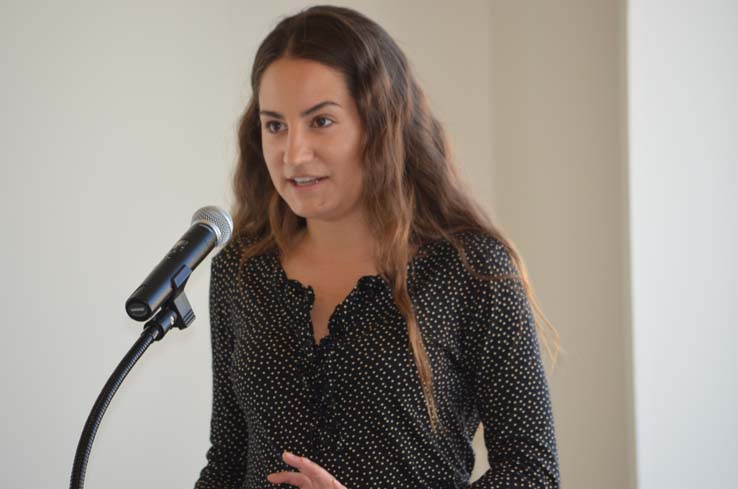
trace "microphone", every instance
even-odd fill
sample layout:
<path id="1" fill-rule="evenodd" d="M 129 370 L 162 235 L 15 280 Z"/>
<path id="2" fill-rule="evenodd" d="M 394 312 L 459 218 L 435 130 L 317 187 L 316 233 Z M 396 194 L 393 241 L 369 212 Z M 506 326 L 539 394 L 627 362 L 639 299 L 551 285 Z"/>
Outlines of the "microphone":
<path id="1" fill-rule="evenodd" d="M 165 303 L 180 294 L 193 270 L 216 246 L 223 246 L 230 240 L 233 229 L 233 221 L 227 211 L 215 206 L 207 206 L 196 211 L 192 218 L 191 226 L 174 245 L 167 254 L 128 299 L 125 305 L 127 314 L 133 319 L 139 321 L 147 321 Z"/>

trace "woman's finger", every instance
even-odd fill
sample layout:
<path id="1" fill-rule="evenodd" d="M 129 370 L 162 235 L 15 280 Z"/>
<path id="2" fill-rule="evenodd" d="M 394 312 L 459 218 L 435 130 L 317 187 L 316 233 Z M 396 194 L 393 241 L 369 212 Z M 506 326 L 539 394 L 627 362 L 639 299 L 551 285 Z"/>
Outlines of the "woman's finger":
<path id="1" fill-rule="evenodd" d="M 308 476 L 312 483 L 314 488 L 347 489 L 337 479 L 322 467 L 309 459 L 305 457 L 300 457 L 286 451 L 283 453 L 283 458 L 286 463 L 298 469 L 303 473 Z"/>
<path id="2" fill-rule="evenodd" d="M 275 484 L 287 484 L 304 489 L 312 489 L 315 487 L 307 476 L 299 472 L 284 471 L 282 472 L 272 473 L 267 476 L 268 481 Z"/>
<path id="3" fill-rule="evenodd" d="M 301 457 L 285 451 L 283 455 L 284 461 L 289 465 L 298 469 L 312 480 L 316 485 L 316 487 L 330 487 L 334 478 L 334 477 L 323 468 L 317 464 L 305 457 Z"/>

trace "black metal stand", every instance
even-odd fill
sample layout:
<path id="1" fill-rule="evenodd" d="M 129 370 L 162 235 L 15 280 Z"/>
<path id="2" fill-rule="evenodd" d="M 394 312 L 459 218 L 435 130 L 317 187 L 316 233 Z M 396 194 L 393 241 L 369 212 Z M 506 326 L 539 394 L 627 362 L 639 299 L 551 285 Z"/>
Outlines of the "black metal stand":
<path id="1" fill-rule="evenodd" d="M 183 291 L 185 283 L 181 283 L 181 288 L 178 294 L 170 301 L 163 306 L 158 314 L 144 325 L 144 330 L 139 338 L 122 360 L 108 380 L 96 401 L 88 417 L 77 447 L 72 471 L 70 489 L 83 489 L 87 463 L 95 436 L 107 408 L 118 389 L 129 372 L 143 354 L 153 342 L 161 340 L 172 327 L 183 329 L 190 325 L 195 318 L 189 302 Z"/>

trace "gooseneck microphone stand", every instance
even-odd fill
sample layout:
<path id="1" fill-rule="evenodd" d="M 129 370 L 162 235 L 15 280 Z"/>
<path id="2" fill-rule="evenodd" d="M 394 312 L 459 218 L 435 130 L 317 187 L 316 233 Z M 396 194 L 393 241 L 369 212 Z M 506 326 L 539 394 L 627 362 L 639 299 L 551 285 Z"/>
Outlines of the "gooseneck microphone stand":
<path id="1" fill-rule="evenodd" d="M 128 373 L 151 344 L 162 339 L 172 327 L 183 329 L 190 325 L 195 318 L 189 302 L 184 292 L 184 286 L 192 271 L 184 266 L 185 270 L 172 281 L 176 292 L 171 300 L 165 303 L 154 317 L 144 324 L 144 330 L 138 339 L 116 368 L 99 395 L 88 417 L 78 444 L 73 465 L 70 485 L 70 489 L 83 489 L 87 463 L 96 433 L 109 404 Z"/>
<path id="2" fill-rule="evenodd" d="M 194 269 L 214 247 L 226 245 L 233 233 L 233 220 L 227 212 L 215 206 L 205 206 L 194 213 L 190 227 L 174 245 L 167 254 L 126 301 L 126 311 L 132 319 L 145 323 L 143 332 L 112 374 L 97 399 L 87 419 L 78 444 L 73 465 L 70 489 L 82 489 L 88 460 L 95 435 L 109 404 L 129 372 L 152 343 L 161 340 L 173 326 L 183 330 L 196 319 L 184 290 L 185 286 Z"/>

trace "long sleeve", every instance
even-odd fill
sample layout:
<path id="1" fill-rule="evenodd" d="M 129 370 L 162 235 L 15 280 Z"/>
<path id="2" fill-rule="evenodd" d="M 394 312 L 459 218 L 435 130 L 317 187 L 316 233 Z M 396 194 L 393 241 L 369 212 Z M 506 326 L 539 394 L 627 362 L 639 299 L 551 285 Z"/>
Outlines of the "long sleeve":
<path id="1" fill-rule="evenodd" d="M 236 401 L 229 376 L 229 370 L 234 343 L 234 335 L 229 310 L 229 301 L 231 297 L 231 288 L 228 284 L 234 280 L 234 274 L 231 270 L 234 258 L 226 256 L 230 249 L 225 249 L 212 260 L 209 296 L 212 351 L 213 393 L 210 440 L 211 446 L 206 454 L 207 465 L 202 469 L 194 489 L 215 489 L 240 488 L 246 472 L 247 438 L 246 422 L 242 411 Z"/>
<path id="2" fill-rule="evenodd" d="M 476 404 L 484 427 L 484 437 L 490 469 L 470 486 L 477 489 L 490 488 L 501 489 L 560 488 L 559 466 L 552 409 L 545 373 L 542 363 L 531 309 L 522 285 L 517 279 L 478 281 L 476 310 L 471 321 L 472 329 L 469 333 L 468 349 L 471 353 L 468 367 Z M 484 273 L 518 275 L 508 253 L 496 242 L 483 250 Z"/>

